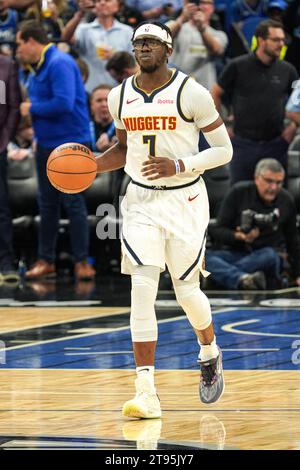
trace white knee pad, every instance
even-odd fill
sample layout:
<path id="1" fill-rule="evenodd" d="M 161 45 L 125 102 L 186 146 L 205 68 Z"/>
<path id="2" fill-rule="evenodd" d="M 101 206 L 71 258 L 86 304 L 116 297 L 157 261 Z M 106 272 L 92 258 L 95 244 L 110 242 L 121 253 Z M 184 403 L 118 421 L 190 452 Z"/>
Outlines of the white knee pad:
<path id="1" fill-rule="evenodd" d="M 140 342 L 157 341 L 157 323 L 154 305 L 157 294 L 160 271 L 160 268 L 152 266 L 136 266 L 131 276 L 132 285 L 131 294 L 131 312 L 130 323 L 132 339 L 133 342 Z"/>
<path id="2" fill-rule="evenodd" d="M 199 273 L 197 273 L 188 281 L 181 281 L 183 280 L 172 279 L 177 300 L 180 305 L 186 314 L 189 321 L 193 327 L 198 330 L 204 330 L 209 326 L 212 320 L 211 309 L 207 296 L 200 290 L 199 279 Z"/>

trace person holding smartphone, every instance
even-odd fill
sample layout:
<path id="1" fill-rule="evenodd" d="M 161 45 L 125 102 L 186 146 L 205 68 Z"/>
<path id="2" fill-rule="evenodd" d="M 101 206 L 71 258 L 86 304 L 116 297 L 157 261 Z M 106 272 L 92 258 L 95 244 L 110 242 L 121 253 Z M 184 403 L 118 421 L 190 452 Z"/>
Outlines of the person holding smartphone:
<path id="1" fill-rule="evenodd" d="M 214 0 L 190 0 L 190 2 L 185 4 L 181 14 L 176 21 L 172 21 L 167 23 L 176 39 L 174 50 L 171 60 L 180 70 L 196 79 L 201 84 L 210 90 L 216 79 L 216 69 L 215 60 L 223 54 L 228 42 L 225 32 L 215 29 L 210 26 L 210 21 L 214 11 Z"/>

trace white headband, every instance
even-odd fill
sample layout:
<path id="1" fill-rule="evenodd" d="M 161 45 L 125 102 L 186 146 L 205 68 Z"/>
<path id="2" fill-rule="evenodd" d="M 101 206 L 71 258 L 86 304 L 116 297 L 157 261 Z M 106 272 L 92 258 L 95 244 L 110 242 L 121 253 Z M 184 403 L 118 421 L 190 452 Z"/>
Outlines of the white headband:
<path id="1" fill-rule="evenodd" d="M 152 36 L 158 39 L 169 46 L 170 47 L 172 47 L 172 38 L 170 34 L 164 29 L 159 26 L 150 23 L 148 24 L 144 24 L 137 28 L 133 36 L 132 41 L 135 41 L 137 38 L 145 36 Z"/>

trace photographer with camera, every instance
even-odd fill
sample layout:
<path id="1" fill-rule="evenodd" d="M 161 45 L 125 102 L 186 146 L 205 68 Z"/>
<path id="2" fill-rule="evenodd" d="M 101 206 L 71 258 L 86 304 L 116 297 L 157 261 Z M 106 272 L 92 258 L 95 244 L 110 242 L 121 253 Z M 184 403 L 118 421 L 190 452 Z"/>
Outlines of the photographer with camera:
<path id="1" fill-rule="evenodd" d="M 212 273 L 212 279 L 221 286 L 230 289 L 261 289 L 282 287 L 281 274 L 284 263 L 288 261 L 291 266 L 296 285 L 300 286 L 300 238 L 297 230 L 296 219 L 296 208 L 292 197 L 282 186 L 284 181 L 285 173 L 283 166 L 276 159 L 261 159 L 255 167 L 255 180 L 236 183 L 230 190 L 224 199 L 217 218 L 217 224 L 210 226 L 210 233 L 216 246 L 222 245 L 222 249 L 209 249 L 206 254 L 206 269 Z"/>

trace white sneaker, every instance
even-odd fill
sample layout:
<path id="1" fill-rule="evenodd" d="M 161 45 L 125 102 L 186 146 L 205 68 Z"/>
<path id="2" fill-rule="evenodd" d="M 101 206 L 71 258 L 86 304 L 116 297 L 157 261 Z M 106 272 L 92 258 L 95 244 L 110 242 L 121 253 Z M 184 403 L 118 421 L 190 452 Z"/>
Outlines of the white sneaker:
<path id="1" fill-rule="evenodd" d="M 140 377 L 135 380 L 136 393 L 135 397 L 131 400 L 127 401 L 123 406 L 122 412 L 123 416 L 134 418 L 161 418 L 161 411 L 160 402 L 155 389 L 147 378 L 148 377 Z"/>

